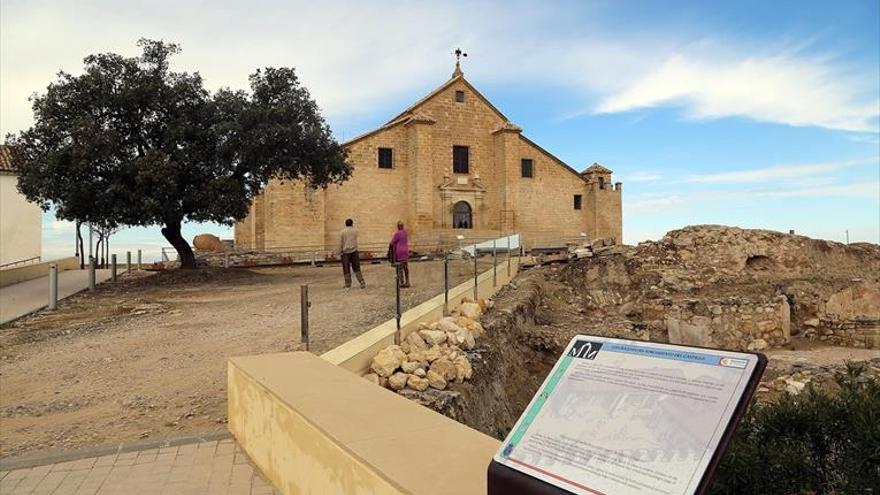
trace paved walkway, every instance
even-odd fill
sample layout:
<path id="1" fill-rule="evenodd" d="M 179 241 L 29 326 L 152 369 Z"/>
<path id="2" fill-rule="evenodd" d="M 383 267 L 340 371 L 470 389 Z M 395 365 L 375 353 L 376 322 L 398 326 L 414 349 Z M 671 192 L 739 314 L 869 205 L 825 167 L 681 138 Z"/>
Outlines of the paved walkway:
<path id="1" fill-rule="evenodd" d="M 0 288 L 0 325 L 48 306 L 48 273 L 47 276 L 15 284 Z M 63 299 L 88 288 L 88 269 L 84 270 L 67 270 L 59 273 L 59 300 Z M 96 270 L 96 280 L 99 283 L 111 278 L 111 271 L 108 269 Z M 125 268 L 118 269 L 118 275 L 124 273 Z"/>
<path id="2" fill-rule="evenodd" d="M 78 495 L 195 494 L 258 495 L 279 494 L 252 463 L 232 438 L 108 455 L 22 469 L 0 472 L 0 494 L 7 495 L 31 494 L 62 495 Z"/>

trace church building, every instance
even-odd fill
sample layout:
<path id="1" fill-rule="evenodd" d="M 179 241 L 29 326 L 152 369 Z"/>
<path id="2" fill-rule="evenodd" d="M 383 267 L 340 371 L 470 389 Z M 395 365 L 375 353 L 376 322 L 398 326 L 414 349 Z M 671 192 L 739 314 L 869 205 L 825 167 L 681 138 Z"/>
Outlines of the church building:
<path id="1" fill-rule="evenodd" d="M 621 182 L 612 183 L 612 171 L 597 163 L 579 172 L 531 140 L 465 78 L 458 63 L 450 80 L 378 128 L 344 143 L 354 168 L 349 181 L 317 190 L 298 182 L 273 180 L 254 201 L 246 218 L 234 226 L 236 247 L 264 251 L 335 250 L 345 219 L 352 218 L 359 231 L 362 250 L 383 251 L 400 220 L 404 222 L 416 247 L 452 241 L 461 233 L 467 238 L 487 238 L 520 232 L 527 247 L 587 235 L 588 239 L 611 238 L 622 243 Z"/>

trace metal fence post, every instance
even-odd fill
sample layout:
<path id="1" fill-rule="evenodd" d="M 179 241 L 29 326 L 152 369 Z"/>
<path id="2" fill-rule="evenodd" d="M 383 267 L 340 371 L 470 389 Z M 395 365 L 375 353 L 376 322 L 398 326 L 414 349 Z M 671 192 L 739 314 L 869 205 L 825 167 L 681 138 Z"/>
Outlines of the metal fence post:
<path id="1" fill-rule="evenodd" d="M 509 280 L 511 276 L 511 250 L 510 241 L 511 237 L 512 236 L 508 235 L 507 240 L 507 275 Z"/>
<path id="2" fill-rule="evenodd" d="M 308 294 L 309 290 L 309 286 L 307 285 L 301 285 L 301 340 L 305 345 L 306 351 L 309 351 L 309 313 L 310 303 Z"/>
<path id="3" fill-rule="evenodd" d="M 49 290 L 48 309 L 53 310 L 57 309 L 58 293 L 58 272 L 57 265 L 53 263 L 49 265 Z"/>
<path id="4" fill-rule="evenodd" d="M 96 286 L 96 259 L 93 255 L 89 260 L 89 272 L 88 276 L 89 286 L 89 290 L 94 291 Z"/>
<path id="5" fill-rule="evenodd" d="M 127 273 L 131 274 L 132 264 L 131 255 L 131 251 L 127 251 L 126 256 L 126 269 Z"/>
<path id="6" fill-rule="evenodd" d="M 474 246 L 474 302 L 478 301 L 478 264 L 477 255 L 478 251 L 476 243 Z"/>
<path id="7" fill-rule="evenodd" d="M 497 255 L 496 240 L 493 239 L 493 287 L 497 287 Z"/>
<path id="8" fill-rule="evenodd" d="M 112 253 L 111 258 L 111 280 L 114 282 L 118 281 L 117 280 L 117 255 Z"/>
<path id="9" fill-rule="evenodd" d="M 142 269 L 142 253 L 141 249 L 138 249 L 137 252 L 137 269 L 140 270 Z"/>
<path id="10" fill-rule="evenodd" d="M 444 316 L 449 316 L 449 299 L 448 301 L 449 281 L 448 252 L 444 252 L 444 308 L 443 312 Z"/>
<path id="11" fill-rule="evenodd" d="M 400 344 L 401 315 L 400 278 L 401 267 L 399 263 L 395 263 L 395 282 L 396 304 L 395 312 L 396 326 L 396 330 L 394 338 L 394 344 Z"/>

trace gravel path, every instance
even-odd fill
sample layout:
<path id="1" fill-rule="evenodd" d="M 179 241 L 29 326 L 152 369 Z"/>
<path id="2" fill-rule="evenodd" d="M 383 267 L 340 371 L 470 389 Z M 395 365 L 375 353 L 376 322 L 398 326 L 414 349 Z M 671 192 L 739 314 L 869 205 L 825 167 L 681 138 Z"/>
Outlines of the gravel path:
<path id="1" fill-rule="evenodd" d="M 394 316 L 393 269 L 387 264 L 362 266 L 368 288 L 343 291 L 340 266 L 186 271 L 168 271 L 152 277 L 128 277 L 115 284 L 102 284 L 96 292 L 72 296 L 57 312 L 41 312 L 0 328 L 0 457 L 64 449 L 226 428 L 226 361 L 229 356 L 288 351 L 300 348 L 299 286 L 310 284 L 312 352 L 321 353 Z M 404 290 L 403 305 L 406 309 L 442 292 L 443 262 L 413 262 L 410 267 L 413 288 Z M 449 270 L 455 284 L 472 275 L 472 265 L 456 261 Z"/>

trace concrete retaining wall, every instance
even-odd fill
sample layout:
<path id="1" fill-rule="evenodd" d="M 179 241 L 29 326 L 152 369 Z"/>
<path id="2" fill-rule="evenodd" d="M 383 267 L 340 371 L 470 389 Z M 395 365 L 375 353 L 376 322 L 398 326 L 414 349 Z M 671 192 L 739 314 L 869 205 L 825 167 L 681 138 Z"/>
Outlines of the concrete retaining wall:
<path id="1" fill-rule="evenodd" d="M 325 353 L 320 357 L 334 364 L 360 375 L 368 371 L 372 358 L 383 348 L 393 344 L 396 331 L 396 321 L 392 319 Z M 418 328 L 419 323 L 435 321 L 443 317 L 444 298 L 443 293 L 403 313 L 401 320 L 401 340 Z M 493 271 L 491 267 L 477 277 L 478 297 L 489 298 L 517 274 L 519 266 L 519 258 L 513 257 L 510 261 L 510 272 L 508 276 L 507 261 L 497 264 L 496 284 L 493 285 Z M 471 279 L 449 290 L 449 311 L 456 309 L 464 297 L 474 298 L 474 281 Z"/>
<path id="2" fill-rule="evenodd" d="M 75 269 L 79 269 L 79 259 L 75 257 L 69 257 L 56 260 L 49 261 L 8 268 L 0 270 L 0 287 L 4 287 L 10 285 L 42 277 L 48 275 L 49 264 L 58 264 L 58 270 L 61 271 Z"/>
<path id="3" fill-rule="evenodd" d="M 459 495 L 486 493 L 486 469 L 500 442 L 496 440 L 374 384 L 309 353 L 297 352 L 232 358 L 228 364 L 229 429 L 251 458 L 282 493 Z"/>

